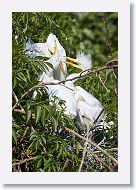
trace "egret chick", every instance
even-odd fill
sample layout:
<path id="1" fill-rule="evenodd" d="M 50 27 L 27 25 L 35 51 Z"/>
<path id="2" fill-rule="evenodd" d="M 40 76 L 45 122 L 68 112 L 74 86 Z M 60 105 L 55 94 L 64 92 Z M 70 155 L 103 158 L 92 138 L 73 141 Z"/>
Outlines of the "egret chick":
<path id="1" fill-rule="evenodd" d="M 77 107 L 80 113 L 83 118 L 84 121 L 89 123 L 90 127 L 92 127 L 95 121 L 103 109 L 103 107 L 101 103 L 90 93 L 89 93 L 81 87 L 79 86 L 75 86 L 74 83 L 75 83 L 77 79 L 73 79 L 75 80 L 67 81 L 66 80 L 65 85 L 70 88 L 74 90 L 74 95 L 77 103 Z M 79 76 L 79 74 L 77 73 L 75 73 L 70 75 L 65 79 L 67 80 L 72 79 Z M 101 121 L 102 120 L 104 115 L 102 113 L 97 122 Z"/>
<path id="2" fill-rule="evenodd" d="M 75 119 L 78 127 L 82 129 L 84 124 L 80 113 L 79 112 L 77 105 L 77 102 L 74 95 L 74 91 L 70 88 L 69 88 L 63 84 L 57 84 L 57 85 L 55 84 L 61 81 L 56 80 L 52 77 L 51 77 L 44 73 L 43 72 L 40 76 L 43 83 L 45 83 L 47 88 L 46 89 L 47 93 L 49 97 L 50 102 L 52 102 L 54 100 L 54 96 L 55 97 L 59 98 L 55 100 L 55 104 L 60 108 L 59 101 L 57 100 L 63 100 L 65 103 L 64 114 L 68 115 L 69 116 L 73 119 Z M 46 83 L 56 83 L 53 85 L 49 85 Z"/>
<path id="3" fill-rule="evenodd" d="M 65 80 L 67 72 L 66 61 L 66 53 L 64 49 L 59 42 L 58 38 L 54 35 L 51 32 L 48 37 L 46 42 L 44 43 L 33 43 L 30 39 L 26 44 L 26 52 L 30 57 L 34 58 L 38 56 L 40 56 L 50 58 L 46 61 L 52 64 L 53 68 L 53 69 L 48 66 L 47 65 L 48 69 L 47 74 L 50 76 L 54 76 L 55 79 L 60 80 L 60 81 Z"/>

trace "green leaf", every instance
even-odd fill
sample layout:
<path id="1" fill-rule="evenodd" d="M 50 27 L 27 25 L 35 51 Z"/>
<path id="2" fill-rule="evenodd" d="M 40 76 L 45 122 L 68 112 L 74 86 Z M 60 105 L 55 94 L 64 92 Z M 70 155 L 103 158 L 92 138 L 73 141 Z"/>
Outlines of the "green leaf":
<path id="1" fill-rule="evenodd" d="M 41 115 L 41 106 L 37 106 L 36 109 L 36 123 L 37 123 Z"/>
<path id="2" fill-rule="evenodd" d="M 53 172 L 56 172 L 56 169 L 54 165 L 52 165 L 52 168 Z"/>
<path id="3" fill-rule="evenodd" d="M 47 117 L 49 112 L 48 111 L 48 110 L 44 108 L 42 111 L 41 117 L 41 121 L 43 126 L 45 125 L 46 117 Z"/>
<path id="4" fill-rule="evenodd" d="M 36 140 L 34 140 L 29 146 L 27 149 L 27 156 L 28 156 L 35 153 L 36 152 L 33 147 L 34 147 L 36 142 L 38 141 Z"/>
<path id="5" fill-rule="evenodd" d="M 39 169 L 41 166 L 43 161 L 42 156 L 41 158 L 37 160 L 35 165 L 36 169 Z"/>
<path id="6" fill-rule="evenodd" d="M 31 102 L 27 101 L 26 106 L 26 111 L 30 110 L 30 103 Z"/>
<path id="7" fill-rule="evenodd" d="M 46 63 L 49 67 L 53 69 L 53 65 L 51 63 L 47 62 Z"/>
<path id="8" fill-rule="evenodd" d="M 43 157 L 41 155 L 37 155 L 34 160 L 35 160 L 35 161 L 40 159 L 41 158 Z"/>
<path id="9" fill-rule="evenodd" d="M 16 132 L 14 128 L 12 128 L 12 136 L 14 140 L 15 144 L 17 144 L 17 137 Z"/>
<path id="10" fill-rule="evenodd" d="M 117 57 L 118 55 L 118 51 L 114 51 L 112 54 L 113 57 Z"/>
<path id="11" fill-rule="evenodd" d="M 46 170 L 50 165 L 51 159 L 47 160 L 44 164 L 44 169 Z"/>
<path id="12" fill-rule="evenodd" d="M 39 142 L 38 140 L 35 144 L 35 150 L 37 153 L 37 151 L 39 147 Z"/>
<path id="13" fill-rule="evenodd" d="M 26 115 L 26 124 L 27 124 L 31 117 L 32 111 L 31 110 L 27 110 Z"/>
<path id="14" fill-rule="evenodd" d="M 31 142 L 32 140 L 37 138 L 37 132 L 34 131 L 34 133 L 33 131 L 30 135 L 30 138 L 29 138 Z"/>
<path id="15" fill-rule="evenodd" d="M 48 70 L 49 70 L 48 66 L 46 66 L 48 65 L 43 62 L 39 60 L 33 60 L 33 64 L 38 68 L 46 73 L 47 71 Z"/>
<path id="16" fill-rule="evenodd" d="M 13 90 L 16 86 L 17 84 L 17 80 L 14 76 L 13 83 Z"/>
<path id="17" fill-rule="evenodd" d="M 37 60 L 47 61 L 49 58 L 48 57 L 38 56 L 34 58 Z"/>
<path id="18" fill-rule="evenodd" d="M 27 83 L 27 79 L 23 73 L 21 72 L 20 71 L 17 75 L 19 79 L 21 79 L 23 82 Z"/>

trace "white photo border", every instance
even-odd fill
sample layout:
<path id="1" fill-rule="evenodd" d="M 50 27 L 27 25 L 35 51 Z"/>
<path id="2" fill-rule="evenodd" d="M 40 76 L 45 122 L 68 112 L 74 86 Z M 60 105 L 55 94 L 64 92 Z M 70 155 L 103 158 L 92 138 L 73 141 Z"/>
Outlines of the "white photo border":
<path id="1" fill-rule="evenodd" d="M 1 41 L 0 49 L 1 57 L 0 59 L 2 64 L 0 71 L 1 90 L 0 97 L 0 106 L 1 104 L 0 117 L 1 115 L 0 124 L 1 129 L 0 136 L 0 177 L 1 183 L 6 184 L 130 184 L 130 2 L 127 0 L 120 1 L 114 0 L 80 0 L 76 1 L 70 0 L 58 0 L 56 1 L 52 0 L 48 1 L 42 0 L 32 0 L 26 1 L 11 0 L 6 0 L 1 3 L 0 19 L 1 27 L 0 33 L 1 37 L 0 43 Z M 119 167 L 118 172 L 27 172 L 12 172 L 12 105 L 12 42 L 12 12 L 118 12 L 118 42 L 119 62 L 119 66 L 118 91 L 119 95 L 118 102 L 118 122 L 119 126 L 118 133 L 118 151 L 119 155 L 118 157 Z"/>

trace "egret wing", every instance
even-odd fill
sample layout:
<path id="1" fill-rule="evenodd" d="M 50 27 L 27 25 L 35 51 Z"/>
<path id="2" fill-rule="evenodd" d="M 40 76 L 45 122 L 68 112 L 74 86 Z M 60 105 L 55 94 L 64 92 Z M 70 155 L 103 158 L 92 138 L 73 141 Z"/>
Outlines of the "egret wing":
<path id="1" fill-rule="evenodd" d="M 102 108 L 103 110 L 103 107 L 99 101 L 90 93 L 89 93 L 85 90 L 79 86 L 75 87 L 75 92 L 79 94 L 77 95 L 81 96 L 79 97 L 85 101 L 87 105 L 93 107 L 94 106 L 98 106 Z"/>

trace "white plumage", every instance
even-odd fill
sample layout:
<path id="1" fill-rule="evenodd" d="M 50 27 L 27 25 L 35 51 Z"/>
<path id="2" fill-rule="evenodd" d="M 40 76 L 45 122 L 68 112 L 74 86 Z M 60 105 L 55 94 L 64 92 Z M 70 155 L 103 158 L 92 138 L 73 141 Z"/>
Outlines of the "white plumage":
<path id="1" fill-rule="evenodd" d="M 75 98 L 74 91 L 63 84 L 59 84 L 55 85 L 46 85 L 46 90 L 48 94 L 50 102 L 52 102 L 54 99 L 54 97 L 57 97 L 59 99 L 55 99 L 55 105 L 56 104 L 58 109 L 60 109 L 59 100 L 63 100 L 65 104 L 64 109 L 64 113 L 72 118 L 77 120 L 77 125 L 81 128 L 83 128 L 83 123 L 81 115 L 78 109 L 77 102 Z M 40 76 L 41 79 L 43 83 L 57 83 L 61 81 L 56 80 L 52 77 L 51 77 L 44 73 L 43 72 Z"/>
<path id="2" fill-rule="evenodd" d="M 92 61 L 88 55 L 86 55 L 82 52 L 78 52 L 77 54 L 77 58 L 76 58 L 79 63 L 80 68 L 84 71 L 84 70 L 92 68 Z"/>
<path id="3" fill-rule="evenodd" d="M 82 117 L 85 122 L 86 125 L 86 121 L 87 122 L 89 126 L 93 126 L 94 122 L 98 117 L 103 109 L 103 107 L 101 103 L 90 93 L 89 93 L 83 89 L 83 88 L 79 86 L 75 86 L 74 83 L 77 80 L 71 80 L 73 81 L 69 81 L 65 82 L 65 85 L 70 88 L 74 90 L 74 95 L 77 103 L 77 107 Z M 76 77 L 80 75 L 76 73 L 74 74 L 72 74 L 67 77 L 68 80 Z M 98 122 L 103 118 L 103 114 L 99 117 Z"/>
<path id="4" fill-rule="evenodd" d="M 60 81 L 65 80 L 67 72 L 66 61 L 66 53 L 64 49 L 59 42 L 56 36 L 51 33 L 48 37 L 46 42 L 44 43 L 33 43 L 30 39 L 26 44 L 26 52 L 29 56 L 33 58 L 39 56 L 50 58 L 46 61 L 52 64 L 53 68 L 52 70 L 49 66 L 48 69 L 47 74 L 51 76 L 53 75 L 55 79 L 60 80 Z"/>
<path id="5" fill-rule="evenodd" d="M 29 40 L 26 44 L 26 49 L 27 53 L 29 56 L 34 58 L 35 57 L 39 56 L 48 57 L 48 58 L 51 57 L 51 52 L 50 52 L 46 43 L 34 43 L 33 41 Z"/>
<path id="6" fill-rule="evenodd" d="M 50 102 L 52 100 L 54 96 L 61 100 L 65 101 L 65 109 L 64 113 L 77 120 L 77 123 L 80 128 L 85 129 L 87 125 L 88 126 L 92 127 L 97 118 L 97 123 L 104 118 L 104 113 L 100 114 L 102 112 L 103 108 L 102 104 L 90 93 L 89 93 L 79 86 L 75 86 L 74 83 L 77 80 L 73 80 L 65 82 L 65 86 L 64 84 L 54 85 L 47 85 L 47 91 L 49 98 Z M 41 81 L 44 83 L 48 83 L 50 82 L 57 83 L 60 81 L 67 79 L 71 79 L 75 77 L 79 76 L 79 73 L 75 73 L 70 75 L 66 78 L 67 70 L 66 63 L 67 63 L 75 67 L 82 69 L 83 71 L 87 69 L 91 69 L 92 65 L 92 62 L 90 58 L 81 52 L 77 53 L 77 58 L 75 59 L 68 57 L 66 57 L 66 53 L 64 49 L 59 42 L 59 41 L 56 36 L 51 33 L 48 37 L 46 43 L 33 43 L 29 40 L 26 46 L 27 54 L 31 56 L 32 57 L 40 56 L 49 57 L 48 62 L 49 62 L 53 65 L 53 69 L 49 68 L 49 72 L 45 73 L 43 71 L 39 77 L 39 81 Z M 58 101 L 59 100 L 55 100 L 56 105 L 59 106 Z M 33 98 L 37 95 L 37 94 L 38 93 L 34 92 Z"/>

